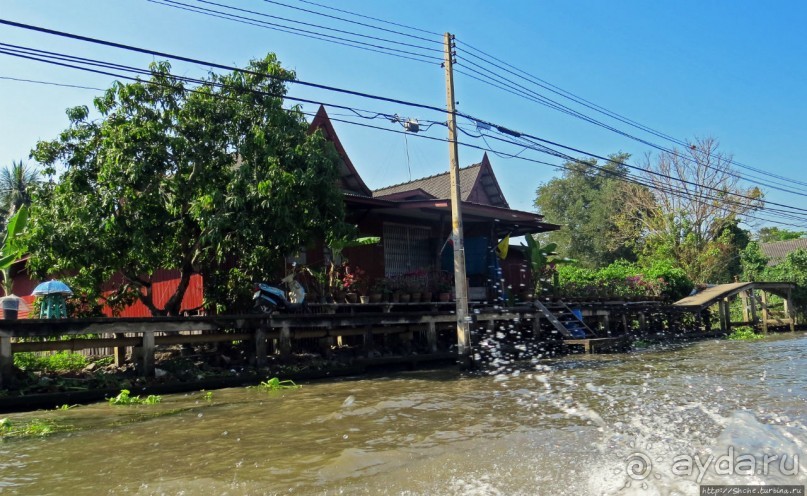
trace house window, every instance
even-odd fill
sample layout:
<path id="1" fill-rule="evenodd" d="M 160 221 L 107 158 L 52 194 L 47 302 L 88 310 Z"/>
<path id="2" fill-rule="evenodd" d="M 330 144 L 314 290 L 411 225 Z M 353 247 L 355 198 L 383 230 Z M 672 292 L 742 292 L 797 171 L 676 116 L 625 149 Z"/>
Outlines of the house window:
<path id="1" fill-rule="evenodd" d="M 383 229 L 385 276 L 389 277 L 411 272 L 419 268 L 427 268 L 432 266 L 433 256 L 431 249 L 430 236 L 431 230 L 427 227 L 403 225 L 399 224 L 385 223 Z"/>

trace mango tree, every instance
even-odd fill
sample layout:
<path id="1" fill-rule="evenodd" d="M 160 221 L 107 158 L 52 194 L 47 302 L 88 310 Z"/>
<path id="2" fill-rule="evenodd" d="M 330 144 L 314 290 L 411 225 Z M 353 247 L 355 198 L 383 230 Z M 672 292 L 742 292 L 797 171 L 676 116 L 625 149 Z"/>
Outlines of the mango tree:
<path id="1" fill-rule="evenodd" d="M 70 275 L 71 288 L 99 293 L 103 282 L 118 281 L 113 301 L 125 303 L 137 297 L 154 315 L 177 314 L 193 274 L 205 274 L 205 297 L 222 310 L 232 310 L 249 298 L 253 282 L 267 279 L 282 265 L 283 257 L 316 239 L 328 239 L 335 228 L 341 232 L 344 205 L 338 187 L 338 156 L 320 133 L 311 133 L 299 107 L 284 108 L 285 82 L 294 79 L 294 73 L 282 68 L 273 54 L 251 62 L 245 70 L 222 75 L 210 74 L 202 84 L 191 84 L 171 74 L 169 63 L 152 63 L 149 78 L 126 84 L 118 82 L 94 101 L 94 114 L 85 105 L 67 110 L 71 125 L 54 140 L 38 142 L 31 155 L 45 166 L 44 173 L 54 177 L 59 169 L 65 171 L 52 183 L 43 183 L 36 192 L 30 227 L 31 268 L 42 276 L 51 271 Z M 162 306 L 155 300 L 153 290 L 159 268 L 177 271 L 179 283 Z"/>

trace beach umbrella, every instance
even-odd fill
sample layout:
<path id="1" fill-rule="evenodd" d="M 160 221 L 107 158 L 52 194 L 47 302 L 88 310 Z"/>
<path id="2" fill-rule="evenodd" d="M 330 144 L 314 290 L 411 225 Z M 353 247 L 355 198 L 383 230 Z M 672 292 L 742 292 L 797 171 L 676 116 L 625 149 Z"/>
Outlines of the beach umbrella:
<path id="1" fill-rule="evenodd" d="M 65 295 L 72 295 L 72 291 L 64 282 L 57 280 L 51 280 L 39 284 L 33 289 L 32 295 L 37 296 L 42 296 L 54 294 Z"/>

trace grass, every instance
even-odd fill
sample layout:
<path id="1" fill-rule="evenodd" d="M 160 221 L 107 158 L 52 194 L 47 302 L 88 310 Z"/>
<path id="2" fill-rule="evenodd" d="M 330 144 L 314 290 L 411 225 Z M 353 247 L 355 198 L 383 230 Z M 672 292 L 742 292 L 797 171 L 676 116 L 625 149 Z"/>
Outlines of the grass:
<path id="1" fill-rule="evenodd" d="M 75 372 L 80 371 L 89 364 L 88 356 L 68 351 L 62 351 L 49 354 L 39 354 L 32 352 L 22 352 L 14 354 L 14 365 L 18 368 L 27 371 Z"/>
<path id="2" fill-rule="evenodd" d="M 262 389 L 268 391 L 272 391 L 290 389 L 298 389 L 303 386 L 297 384 L 290 380 L 285 380 L 281 381 L 279 378 L 275 377 L 262 382 L 257 386 L 252 386 L 253 388 L 257 388 Z"/>
<path id="3" fill-rule="evenodd" d="M 120 393 L 115 397 L 108 400 L 110 405 L 137 405 L 141 404 L 152 405 L 160 403 L 162 401 L 162 397 L 157 395 L 150 395 L 145 398 L 140 398 L 140 396 L 131 396 L 131 392 L 126 389 L 122 389 Z"/>
<path id="4" fill-rule="evenodd" d="M 742 340 L 749 341 L 763 339 L 762 335 L 756 333 L 751 327 L 747 326 L 740 326 L 735 328 L 732 332 L 728 337 L 728 339 L 733 340 Z"/>

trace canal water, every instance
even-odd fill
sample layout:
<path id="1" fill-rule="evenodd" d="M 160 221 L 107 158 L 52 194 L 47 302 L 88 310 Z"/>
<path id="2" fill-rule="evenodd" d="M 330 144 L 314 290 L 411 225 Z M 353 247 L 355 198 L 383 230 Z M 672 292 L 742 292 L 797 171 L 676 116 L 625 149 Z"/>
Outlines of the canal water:
<path id="1" fill-rule="evenodd" d="M 498 373 L 466 377 L 450 371 L 401 373 L 391 376 L 306 384 L 302 389 L 273 392 L 241 388 L 214 391 L 209 401 L 200 393 L 165 396 L 160 405 L 127 407 L 96 404 L 65 410 L 10 415 L 13 423 L 43 417 L 73 426 L 76 430 L 43 438 L 10 440 L 0 443 L 0 494 L 254 495 L 269 494 L 538 495 L 695 495 L 700 484 L 775 484 L 804 485 L 807 479 L 807 335 L 799 333 L 771 337 L 758 342 L 708 341 L 616 355 L 576 356 L 527 364 L 500 363 Z"/>

